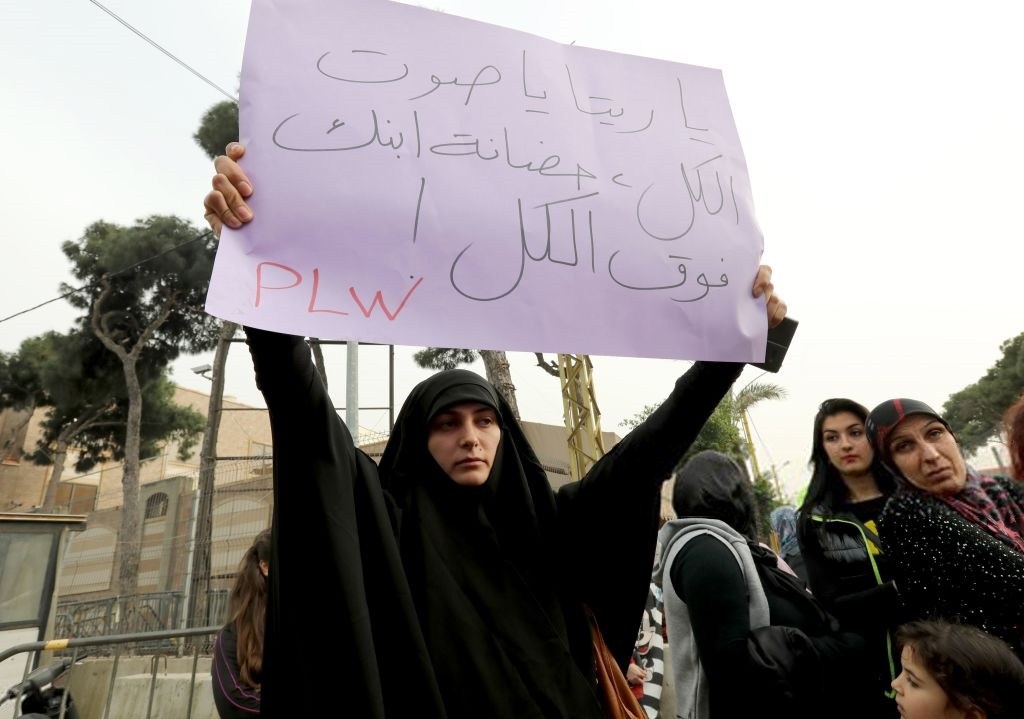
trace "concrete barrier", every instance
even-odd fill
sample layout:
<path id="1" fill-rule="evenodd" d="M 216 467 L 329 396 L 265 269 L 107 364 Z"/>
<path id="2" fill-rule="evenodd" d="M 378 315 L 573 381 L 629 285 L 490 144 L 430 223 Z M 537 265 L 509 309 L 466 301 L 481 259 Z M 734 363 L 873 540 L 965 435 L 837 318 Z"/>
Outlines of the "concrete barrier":
<path id="1" fill-rule="evenodd" d="M 117 668 L 117 674 L 111 691 L 110 678 L 114 663 L 113 658 L 88 658 L 75 665 L 71 673 L 68 685 L 81 719 L 104 719 L 109 689 L 111 697 L 108 719 L 184 719 L 189 716 L 189 695 L 192 691 L 191 719 L 217 719 L 210 683 L 210 658 L 201 656 L 197 664 L 193 682 L 192 657 L 130 657 L 120 659 Z M 156 661 L 155 676 L 152 668 Z"/>

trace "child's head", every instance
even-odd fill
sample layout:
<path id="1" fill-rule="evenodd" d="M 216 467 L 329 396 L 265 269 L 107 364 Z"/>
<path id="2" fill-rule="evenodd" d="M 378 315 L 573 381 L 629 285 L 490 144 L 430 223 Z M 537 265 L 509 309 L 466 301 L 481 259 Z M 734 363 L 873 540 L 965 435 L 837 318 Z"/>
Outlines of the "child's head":
<path id="1" fill-rule="evenodd" d="M 902 649 L 901 660 L 904 670 L 892 683 L 903 719 L 1002 719 L 1019 715 L 1024 704 L 1024 665 L 1005 642 L 972 626 L 954 624 L 939 620 L 911 622 L 902 626 L 897 633 L 897 641 Z"/>

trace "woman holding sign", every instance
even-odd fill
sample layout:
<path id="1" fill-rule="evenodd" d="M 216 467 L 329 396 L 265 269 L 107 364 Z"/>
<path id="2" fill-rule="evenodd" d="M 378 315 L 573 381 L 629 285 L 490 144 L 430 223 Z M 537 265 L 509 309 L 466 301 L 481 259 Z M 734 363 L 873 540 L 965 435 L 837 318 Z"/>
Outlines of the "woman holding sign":
<path id="1" fill-rule="evenodd" d="M 264 716 L 457 717 L 544 717 L 599 718 L 605 714 L 597 687 L 588 614 L 594 617 L 620 667 L 626 667 L 648 591 L 650 566 L 634 557 L 652 556 L 659 523 L 660 485 L 740 373 L 742 363 L 697 362 L 678 382 L 662 406 L 603 457 L 583 479 L 552 492 L 544 470 L 506 402 L 489 382 L 465 369 L 440 372 L 413 388 L 399 415 L 378 467 L 356 447 L 328 397 L 302 338 L 247 328 L 257 381 L 269 407 L 274 445 L 273 569 L 271 573 L 263 671 Z M 206 198 L 206 217 L 215 231 L 253 219 L 245 200 L 253 188 L 235 161 L 244 150 L 232 144 L 229 157 L 218 158 L 214 189 Z M 762 266 L 753 284 L 754 297 L 765 296 L 770 326 L 785 318 L 786 304 L 772 294 L 771 269 Z M 322 685 L 329 674 L 328 690 L 307 691 L 307 683 Z"/>

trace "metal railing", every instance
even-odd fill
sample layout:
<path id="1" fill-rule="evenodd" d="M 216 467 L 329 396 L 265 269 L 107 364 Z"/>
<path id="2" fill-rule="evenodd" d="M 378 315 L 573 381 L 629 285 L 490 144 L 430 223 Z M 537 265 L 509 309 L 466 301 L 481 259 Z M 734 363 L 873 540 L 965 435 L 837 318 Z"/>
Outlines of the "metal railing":
<path id="1" fill-rule="evenodd" d="M 92 656 L 98 653 L 95 649 L 102 647 L 112 647 L 113 661 L 103 707 L 102 719 L 109 719 L 120 660 L 127 648 L 129 656 L 139 653 L 130 651 L 133 647 L 137 650 L 145 648 L 141 653 L 150 656 L 150 679 L 145 719 L 150 719 L 153 713 L 157 685 L 159 662 L 162 657 L 148 650 L 152 645 L 175 647 L 177 654 L 182 654 L 186 644 L 184 640 L 196 637 L 213 637 L 221 626 L 210 626 L 200 628 L 166 631 L 131 633 L 103 636 L 54 639 L 20 644 L 0 652 L 0 663 L 20 654 L 35 653 L 47 651 L 66 655 L 70 653 L 72 661 L 67 673 L 59 680 L 65 686 L 69 685 L 76 666 L 76 661 L 86 655 Z M 208 642 L 192 642 L 192 656 L 190 686 L 183 719 L 191 719 L 196 681 L 196 675 L 202 646 Z M 65 718 L 65 707 L 62 701 L 59 718 Z M 27 661 L 25 675 L 29 674 Z M 94 651 L 81 651 L 90 648 Z"/>
<path id="2" fill-rule="evenodd" d="M 181 629 L 184 595 L 180 592 L 160 592 L 126 597 L 114 597 L 82 601 L 59 601 L 56 611 L 54 632 L 59 636 L 82 638 L 107 636 L 115 634 L 166 632 Z M 208 624 L 221 624 L 226 621 L 228 590 L 211 590 L 208 595 Z"/>

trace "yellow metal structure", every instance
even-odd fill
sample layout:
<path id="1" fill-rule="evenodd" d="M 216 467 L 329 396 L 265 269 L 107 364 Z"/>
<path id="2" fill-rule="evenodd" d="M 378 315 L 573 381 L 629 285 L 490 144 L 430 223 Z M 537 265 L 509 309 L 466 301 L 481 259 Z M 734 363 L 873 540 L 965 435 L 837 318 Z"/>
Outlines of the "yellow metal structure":
<path id="1" fill-rule="evenodd" d="M 600 425 L 600 413 L 593 388 L 592 365 L 588 355 L 558 354 L 558 367 L 563 400 L 564 420 L 568 435 L 569 463 L 570 475 L 573 480 L 579 480 L 605 452 Z"/>
<path id="2" fill-rule="evenodd" d="M 745 410 L 742 414 L 742 424 L 754 474 L 753 480 L 757 481 L 761 475 L 754 444 L 747 412 Z"/>

